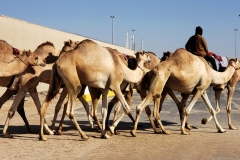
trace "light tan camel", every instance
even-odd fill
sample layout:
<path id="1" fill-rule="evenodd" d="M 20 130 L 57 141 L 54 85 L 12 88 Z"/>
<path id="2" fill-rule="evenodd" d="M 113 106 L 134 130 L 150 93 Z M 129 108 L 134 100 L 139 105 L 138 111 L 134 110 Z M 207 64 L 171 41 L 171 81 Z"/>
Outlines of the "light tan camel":
<path id="1" fill-rule="evenodd" d="M 20 105 L 22 109 L 20 113 L 25 115 L 24 112 L 23 108 L 23 104 L 24 98 L 27 92 L 30 94 L 39 112 L 40 105 L 41 106 L 36 87 L 40 83 L 38 82 L 49 83 L 50 79 L 51 69 L 52 64 L 57 60 L 59 54 L 56 50 L 54 46 L 51 42 L 45 42 L 37 47 L 37 49 L 33 52 L 32 53 L 36 54 L 40 58 L 45 60 L 47 64 L 43 67 L 35 66 L 27 68 L 27 69 L 21 77 L 20 83 L 19 84 L 19 88 L 16 96 L 10 109 L 9 110 L 6 122 L 3 131 L 3 137 L 14 137 L 6 132 L 9 125 L 11 119 L 14 115 L 19 106 Z M 11 91 L 7 90 L 0 99 L 4 102 L 12 96 Z M 45 123 L 45 127 L 46 131 L 50 134 L 54 134 L 53 133 L 49 128 Z M 24 122 L 27 126 L 29 131 L 31 131 L 27 120 L 25 116 Z"/>
<path id="2" fill-rule="evenodd" d="M 233 125 L 232 126 L 231 113 L 231 105 L 234 92 L 236 84 L 237 84 L 240 79 L 240 70 L 236 70 L 233 75 L 231 79 L 228 82 L 226 86 L 227 86 L 228 94 L 227 99 L 227 103 L 226 108 L 228 119 L 228 123 L 229 129 L 237 130 L 238 128 Z M 218 87 L 214 87 L 215 94 L 216 108 L 216 114 L 220 112 L 220 96 L 223 89 Z M 205 124 L 212 120 L 212 116 L 208 117 L 210 118 L 206 118 L 202 119 L 202 124 Z"/>
<path id="3" fill-rule="evenodd" d="M 56 129 L 55 130 L 55 125 L 57 118 L 57 116 L 66 97 L 68 93 L 68 91 L 66 87 L 64 86 L 62 90 L 61 94 L 57 103 L 55 107 L 55 111 L 54 116 L 53 118 L 51 127 L 53 130 L 54 132 Z M 90 108 L 88 103 L 87 102 L 82 96 L 78 96 L 78 98 L 83 105 L 86 111 L 87 115 L 90 125 L 91 128 L 94 128 L 93 120 L 92 119 L 92 115 L 90 113 L 89 108 Z M 69 40 L 64 43 L 64 48 L 63 46 L 62 52 L 66 52 L 71 50 L 75 48 L 79 43 L 80 42 L 76 41 Z M 63 115 L 63 116 L 61 120 L 60 124 L 56 132 L 55 133 L 59 135 L 63 134 L 62 133 L 62 125 L 64 118 L 65 113 L 65 109 L 64 108 Z M 84 90 L 81 92 L 84 92 L 85 88 L 81 90 Z"/>
<path id="4" fill-rule="evenodd" d="M 101 94 L 101 89 L 97 88 L 89 87 L 89 91 L 91 96 L 92 102 L 92 113 L 91 115 L 94 120 L 98 126 L 100 130 L 102 130 L 102 126 L 97 116 L 98 104 Z M 121 59 L 123 63 L 131 69 L 136 69 L 137 65 L 136 58 L 132 56 L 126 55 L 121 53 L 115 49 L 109 48 L 111 47 L 106 47 L 107 50 L 111 53 L 117 55 Z M 58 128 L 56 134 L 62 135 L 62 127 L 64 119 L 66 114 L 67 104 L 65 104 L 65 105 L 60 123 Z M 59 112 L 61 105 L 56 105 L 55 111 L 54 118 L 52 122 L 52 128 L 55 128 L 55 124 L 58 112 Z M 89 115 L 89 120 L 91 128 L 95 128 L 94 127 L 93 121 L 92 121 L 90 116 Z M 128 116 L 134 120 L 131 114 Z M 83 92 L 84 92 L 85 87 L 80 91 Z M 127 98 L 126 100 L 128 104 L 130 103 Z M 89 109 L 87 110 L 86 106 L 84 110 L 89 111 Z M 131 94 L 129 91 L 127 94 Z M 79 97 L 78 95 L 78 98 L 82 98 L 81 96 Z M 67 95 L 67 91 L 65 91 L 66 93 Z M 83 103 L 82 100 L 81 102 Z"/>
<path id="5" fill-rule="evenodd" d="M 151 62 L 155 60 L 150 58 L 148 54 L 138 53 L 136 56 L 138 60 L 138 67 L 134 70 L 130 70 L 121 60 L 117 55 L 110 52 L 105 48 L 98 45 L 94 42 L 90 40 L 84 40 L 80 42 L 76 48 L 68 52 L 63 53 L 59 58 L 56 63 L 56 67 L 52 71 L 52 77 L 48 93 L 46 98 L 41 108 L 41 112 L 40 117 L 41 128 L 39 138 L 41 140 L 48 140 L 44 137 L 43 128 L 43 119 L 49 104 L 58 91 L 62 81 L 68 89 L 68 98 L 67 109 L 66 113 L 75 125 L 81 135 L 82 139 L 88 139 L 77 123 L 73 112 L 73 108 L 77 97 L 81 91 L 83 86 L 85 86 L 102 89 L 102 110 L 103 122 L 102 137 L 106 138 L 110 137 L 106 134 L 105 123 L 107 111 L 107 98 L 108 90 L 111 89 L 120 100 L 125 109 L 125 113 L 129 115 L 130 110 L 121 92 L 121 85 L 123 81 L 128 82 L 139 82 L 146 72 L 150 71 L 153 67 Z M 156 56 L 156 61 L 158 59 Z"/>
<path id="6" fill-rule="evenodd" d="M 189 134 L 189 132 L 185 130 L 185 124 L 187 116 L 198 99 L 201 96 L 205 102 L 209 110 L 215 121 L 218 132 L 224 133 L 225 131 L 219 124 L 216 117 L 216 112 L 213 108 L 207 96 L 206 90 L 210 85 L 214 85 L 213 86 L 226 83 L 232 76 L 236 69 L 239 69 L 239 62 L 236 60 L 231 60 L 227 69 L 223 72 L 218 72 L 212 69 L 203 58 L 194 55 L 184 49 L 180 48 L 175 51 L 173 55 L 159 65 L 155 70 L 155 75 L 152 79 L 149 91 L 146 97 L 137 107 L 137 112 L 136 119 L 133 130 L 131 132 L 132 136 L 136 136 L 136 132 L 137 126 L 142 110 L 150 103 L 153 98 L 154 100 L 154 116 L 158 122 L 161 126 L 162 130 L 165 130 L 160 120 L 159 110 L 159 106 L 161 94 L 164 87 L 164 85 L 176 91 L 178 91 L 186 95 L 194 94 L 187 108 L 185 108 L 186 100 L 184 95 L 183 98 L 179 105 L 179 109 L 181 113 L 180 117 L 181 121 L 181 134 Z M 188 96 L 185 97 L 188 98 Z"/>
<path id="7" fill-rule="evenodd" d="M 140 82 L 141 83 L 136 83 L 132 85 L 133 89 L 134 87 L 140 95 L 142 99 L 143 100 L 146 96 L 150 86 L 150 82 L 152 77 L 154 76 L 154 72 L 152 71 L 151 71 L 147 73 Z M 107 125 L 111 111 L 115 104 L 117 104 L 114 112 L 113 123 L 111 127 L 109 128 L 112 134 L 119 134 L 115 129 L 117 126 L 119 122 L 118 120 L 117 122 L 117 117 L 120 111 L 121 105 L 118 101 L 117 97 L 116 96 L 109 102 L 108 107 L 108 112 L 107 116 L 106 125 L 107 127 Z M 167 87 L 164 87 L 162 94 L 160 106 L 160 110 L 161 109 L 162 104 L 168 93 L 177 105 L 180 103 L 171 89 Z M 155 125 L 151 115 L 151 111 L 148 105 L 147 105 L 145 109 L 145 111 L 153 128 L 155 133 L 163 133 L 159 130 Z M 172 55 L 172 53 L 168 51 L 169 52 L 163 52 L 163 56 L 161 59 L 161 61 L 163 61 L 167 59 L 168 57 Z M 125 95 L 126 99 L 129 101 L 128 105 L 131 101 L 132 92 L 130 95 L 128 92 L 128 95 Z M 167 132 L 162 132 L 166 134 L 170 134 Z M 133 120 L 132 118 L 133 123 L 135 122 L 134 118 Z M 133 91 L 131 88 L 131 92 Z"/>

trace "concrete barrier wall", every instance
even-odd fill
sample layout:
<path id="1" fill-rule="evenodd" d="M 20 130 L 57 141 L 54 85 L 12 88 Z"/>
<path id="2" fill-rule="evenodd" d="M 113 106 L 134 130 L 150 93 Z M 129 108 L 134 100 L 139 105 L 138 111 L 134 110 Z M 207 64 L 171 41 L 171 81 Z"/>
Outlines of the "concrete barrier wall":
<path id="1" fill-rule="evenodd" d="M 120 46 L 115 45 L 97 40 L 86 37 L 57 30 L 38 25 L 21 20 L 9 17 L 2 15 L 0 15 L 0 26 L 1 24 L 0 33 L 0 39 L 4 40 L 14 47 L 20 50 L 24 50 L 24 49 L 33 51 L 41 44 L 47 41 L 48 41 L 52 42 L 57 50 L 61 50 L 63 43 L 69 39 L 76 41 L 81 41 L 87 38 L 92 40 L 99 44 L 100 45 L 105 47 L 109 47 L 117 49 L 119 52 L 134 56 L 134 52 L 133 51 Z M 40 84 L 38 88 L 38 91 L 43 91 L 48 90 L 48 85 L 44 84 Z M 7 89 L 3 87 L 2 87 L 0 89 L 0 96 Z M 85 92 L 88 93 L 88 90 Z"/>

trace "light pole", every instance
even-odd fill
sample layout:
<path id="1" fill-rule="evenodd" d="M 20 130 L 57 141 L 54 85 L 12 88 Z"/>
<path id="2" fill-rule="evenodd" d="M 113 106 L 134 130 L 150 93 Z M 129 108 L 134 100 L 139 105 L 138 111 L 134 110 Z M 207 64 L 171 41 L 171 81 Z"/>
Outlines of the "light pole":
<path id="1" fill-rule="evenodd" d="M 115 16 L 110 16 L 112 19 L 112 44 L 114 44 L 114 20 Z"/>
<path id="2" fill-rule="evenodd" d="M 132 39 L 133 39 L 132 41 L 133 45 L 132 43 L 132 48 L 135 52 L 135 38 L 134 33 L 135 29 L 132 29 L 133 35 Z"/>
<path id="3" fill-rule="evenodd" d="M 239 29 L 234 29 L 235 33 L 235 59 L 236 57 L 236 33 L 238 30 Z"/>

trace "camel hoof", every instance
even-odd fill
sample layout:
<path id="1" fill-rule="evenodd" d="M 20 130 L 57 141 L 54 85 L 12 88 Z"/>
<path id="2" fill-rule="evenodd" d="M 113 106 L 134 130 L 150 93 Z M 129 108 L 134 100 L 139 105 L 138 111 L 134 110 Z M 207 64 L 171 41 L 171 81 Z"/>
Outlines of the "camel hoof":
<path id="1" fill-rule="evenodd" d="M 186 135 L 190 135 L 190 132 L 184 131 L 182 131 L 181 134 Z"/>
<path id="2" fill-rule="evenodd" d="M 207 124 L 207 118 L 203 118 L 201 123 L 205 125 Z"/>
<path id="3" fill-rule="evenodd" d="M 162 130 L 161 130 L 158 128 L 157 127 L 154 131 L 155 134 L 162 134 L 163 133 Z"/>
<path id="4" fill-rule="evenodd" d="M 84 140 L 84 141 L 89 139 L 89 137 L 85 135 L 81 136 L 82 140 Z"/>
<path id="5" fill-rule="evenodd" d="M 54 135 L 54 131 L 50 130 L 48 130 L 46 129 L 45 131 L 47 135 Z"/>
<path id="6" fill-rule="evenodd" d="M 4 135 L 3 133 L 3 138 L 14 138 L 14 135 L 13 135 L 6 133 Z"/>
<path id="7" fill-rule="evenodd" d="M 109 129 L 112 134 L 116 133 L 114 131 L 114 127 L 112 126 L 110 127 L 109 128 Z"/>
<path id="8" fill-rule="evenodd" d="M 59 131 L 54 132 L 54 135 L 63 135 L 63 134 L 61 130 L 57 130 Z"/>
<path id="9" fill-rule="evenodd" d="M 100 138 L 104 139 L 108 139 L 110 136 L 106 134 L 100 136 L 102 137 Z"/>
<path id="10" fill-rule="evenodd" d="M 189 130 L 191 130 L 192 129 L 190 125 L 187 123 L 186 125 L 185 123 L 185 128 Z"/>
<path id="11" fill-rule="evenodd" d="M 219 133 L 223 133 L 227 131 L 223 129 L 219 129 L 218 132 Z"/>
<path id="12" fill-rule="evenodd" d="M 163 134 L 170 135 L 171 135 L 171 132 L 166 130 L 163 130 Z"/>
<path id="13" fill-rule="evenodd" d="M 47 138 L 43 136 L 40 136 L 39 139 L 41 141 L 47 141 Z"/>
<path id="14" fill-rule="evenodd" d="M 136 133 L 135 130 L 131 130 L 130 132 L 133 137 L 136 137 Z"/>
<path id="15" fill-rule="evenodd" d="M 229 125 L 229 129 L 236 130 L 238 130 L 238 128 L 232 125 Z"/>

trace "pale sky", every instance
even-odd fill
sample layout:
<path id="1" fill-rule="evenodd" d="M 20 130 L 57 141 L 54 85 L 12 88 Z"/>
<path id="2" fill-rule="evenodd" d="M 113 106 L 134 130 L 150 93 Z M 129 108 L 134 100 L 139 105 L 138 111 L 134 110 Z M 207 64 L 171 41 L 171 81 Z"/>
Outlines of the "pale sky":
<path id="1" fill-rule="evenodd" d="M 235 58 L 235 34 L 236 36 L 236 53 L 238 58 L 240 58 L 240 0 L 203 0 L 199 1 L 193 0 L 120 0 L 70 0 L 66 1 L 54 0 L 33 0 L 29 1 L 11 0 L 0 0 L 0 14 L 19 19 L 47 27 L 80 35 L 110 43 L 112 43 L 112 18 L 109 16 L 115 16 L 114 21 L 114 44 L 126 47 L 126 33 L 128 32 L 129 38 L 128 40 L 130 44 L 130 37 L 133 33 L 132 30 L 134 30 L 136 50 L 141 50 L 141 42 L 143 39 L 144 50 L 155 52 L 160 58 L 165 50 L 174 52 L 177 48 L 184 47 L 187 41 L 195 32 L 195 27 L 200 25 L 203 29 L 203 34 L 208 44 L 209 50 L 220 55 Z M 236 33 L 233 29 L 239 29 Z"/>

